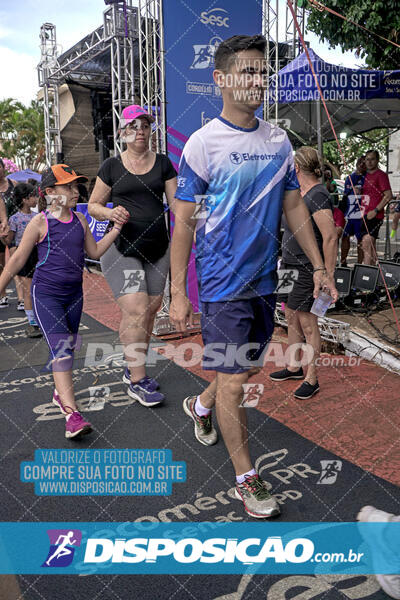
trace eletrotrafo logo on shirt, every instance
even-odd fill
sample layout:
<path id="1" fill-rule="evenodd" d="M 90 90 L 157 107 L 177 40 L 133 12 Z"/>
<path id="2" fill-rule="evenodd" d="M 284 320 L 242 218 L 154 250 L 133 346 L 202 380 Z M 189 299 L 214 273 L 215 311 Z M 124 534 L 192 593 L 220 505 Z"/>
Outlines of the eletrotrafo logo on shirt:
<path id="1" fill-rule="evenodd" d="M 282 160 L 282 155 L 277 153 L 269 154 L 264 153 L 260 154 L 256 154 L 235 152 L 231 152 L 229 156 L 230 160 L 233 164 L 238 165 L 243 162 L 254 161 L 261 161 L 268 160 L 266 161 L 277 160 Z"/>

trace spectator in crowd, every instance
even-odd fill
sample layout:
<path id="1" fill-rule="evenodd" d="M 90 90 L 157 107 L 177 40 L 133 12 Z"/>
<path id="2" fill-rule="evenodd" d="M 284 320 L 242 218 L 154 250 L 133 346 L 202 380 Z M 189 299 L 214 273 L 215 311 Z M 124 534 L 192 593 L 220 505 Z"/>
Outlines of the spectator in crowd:
<path id="1" fill-rule="evenodd" d="M 394 206 L 393 213 L 394 211 L 392 222 L 392 227 L 390 236 L 391 240 L 396 238 L 396 231 L 397 231 L 400 218 L 400 193 L 398 193 L 396 198 L 398 201 L 396 205 Z"/>
<path id="2" fill-rule="evenodd" d="M 355 236 L 357 240 L 357 256 L 358 263 L 362 263 L 363 257 L 363 252 L 361 242 L 362 236 L 361 232 L 362 228 L 362 215 L 361 210 L 362 198 L 361 194 L 366 172 L 365 156 L 361 156 L 356 163 L 356 170 L 346 178 L 343 198 L 341 203 L 347 222 L 344 229 L 341 247 L 341 266 L 347 266 L 347 259 L 350 248 L 350 237 Z"/>
<path id="3" fill-rule="evenodd" d="M 337 184 L 333 177 L 332 170 L 328 165 L 324 165 L 323 170 L 323 175 L 324 183 L 327 189 L 331 196 L 333 204 L 333 208 L 338 207 L 339 201 L 339 197 Z"/>
<path id="4" fill-rule="evenodd" d="M 378 167 L 379 163 L 379 153 L 375 150 L 370 150 L 365 154 L 366 174 L 362 190 L 364 218 L 362 224 L 361 231 L 364 256 L 363 263 L 369 265 L 374 265 L 376 262 L 376 241 L 379 235 L 379 231 L 384 218 L 384 208 L 393 197 L 388 175 Z"/>
<path id="5" fill-rule="evenodd" d="M 289 346 L 302 343 L 305 336 L 306 342 L 313 347 L 313 355 L 307 369 L 307 374 L 304 378 L 303 368 L 298 366 L 298 351 L 292 353 L 288 366 L 282 370 L 271 373 L 270 378 L 275 381 L 282 381 L 290 379 L 304 379 L 301 385 L 294 393 L 295 397 L 302 400 L 308 399 L 319 391 L 316 366 L 316 361 L 320 354 L 321 340 L 318 323 L 318 317 L 310 312 L 314 299 L 313 294 L 314 286 L 312 265 L 295 238 L 294 233 L 284 218 L 284 233 L 282 243 L 282 251 L 283 263 L 280 268 L 289 269 L 295 268 L 298 272 L 298 277 L 293 286 L 286 303 L 285 315 L 288 323 L 288 342 Z M 336 264 L 338 242 L 333 217 L 332 199 L 326 187 L 320 183 L 322 168 L 317 151 L 313 148 L 305 146 L 295 152 L 294 163 L 302 197 L 311 215 L 311 221 L 320 252 L 323 258 L 328 276 L 332 281 Z"/>
<path id="6" fill-rule="evenodd" d="M 9 232 L 3 239 L 8 246 L 14 240 L 16 249 L 20 245 L 24 232 L 29 223 L 37 214 L 31 210 L 37 203 L 38 199 L 34 187 L 28 183 L 19 183 L 14 188 L 14 198 L 18 211 L 11 216 L 9 220 Z M 28 326 L 26 332 L 27 337 L 33 338 L 43 336 L 35 319 L 32 307 L 31 290 L 32 280 L 37 261 L 37 250 L 35 246 L 27 260 L 18 273 L 22 283 L 24 308 L 28 321 Z"/>
<path id="7" fill-rule="evenodd" d="M 1 233 L 5 235 L 8 231 L 8 218 L 17 211 L 17 210 L 13 202 L 13 190 L 17 182 L 6 176 L 5 164 L 0 157 L 0 209 Z M 6 256 L 6 246 L 0 239 L 0 275 L 4 267 Z M 4 308 L 8 307 L 9 303 L 8 297 L 5 293 L 0 299 L 0 308 Z M 22 291 L 17 287 L 19 302 L 18 306 L 20 306 L 23 299 Z M 16 285 L 18 281 L 15 277 Z"/>

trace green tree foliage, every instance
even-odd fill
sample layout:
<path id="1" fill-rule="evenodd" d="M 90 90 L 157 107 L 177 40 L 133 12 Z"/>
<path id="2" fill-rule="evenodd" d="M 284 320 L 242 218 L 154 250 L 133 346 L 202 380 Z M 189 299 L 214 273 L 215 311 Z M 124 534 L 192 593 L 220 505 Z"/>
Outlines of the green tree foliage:
<path id="1" fill-rule="evenodd" d="M 320 39 L 329 43 L 332 48 L 340 47 L 342 51 L 354 50 L 358 56 L 364 60 L 368 68 L 385 69 L 399 69 L 400 61 L 400 49 L 370 33 L 363 30 L 349 22 L 343 20 L 326 11 L 320 11 L 306 3 L 309 10 L 307 29 L 318 35 Z M 400 13 L 398 0 L 345 0 L 323 0 L 321 3 L 377 34 L 400 45 Z"/>
<path id="2" fill-rule="evenodd" d="M 0 141 L 1 155 L 14 160 L 18 165 L 20 169 L 30 168 L 35 171 L 44 165 L 45 159 L 44 122 L 42 102 L 33 100 L 30 105 L 26 107 L 21 103 L 11 98 L 0 101 Z"/>
<path id="3" fill-rule="evenodd" d="M 335 166 L 343 176 L 347 176 L 354 169 L 357 158 L 363 155 L 370 149 L 377 149 L 380 155 L 380 163 L 381 167 L 386 167 L 387 139 L 387 131 L 384 129 L 376 129 L 362 135 L 354 135 L 349 137 L 344 140 L 339 140 L 345 160 L 348 166 L 347 170 L 339 152 L 336 141 L 325 142 L 323 145 L 324 160 Z"/>

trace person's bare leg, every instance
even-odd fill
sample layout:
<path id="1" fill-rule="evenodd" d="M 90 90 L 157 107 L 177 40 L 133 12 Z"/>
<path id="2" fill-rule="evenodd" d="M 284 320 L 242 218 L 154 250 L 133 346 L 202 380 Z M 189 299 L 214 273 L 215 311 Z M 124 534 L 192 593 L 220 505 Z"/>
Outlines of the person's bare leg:
<path id="1" fill-rule="evenodd" d="M 146 350 L 147 336 L 148 338 L 147 328 L 149 298 L 146 292 L 138 292 L 133 294 L 128 294 L 118 298 L 117 302 L 121 309 L 122 315 L 119 331 L 120 340 L 124 347 L 125 359 L 130 370 L 131 382 L 137 382 L 145 376 Z"/>
<path id="2" fill-rule="evenodd" d="M 315 384 L 317 380 L 316 361 L 320 354 L 321 346 L 321 339 L 319 329 L 317 316 L 311 313 L 299 311 L 298 314 L 300 325 L 305 336 L 307 344 L 311 345 L 313 349 L 313 354 L 308 365 L 305 381 L 313 385 Z"/>
<path id="3" fill-rule="evenodd" d="M 368 265 L 375 265 L 374 242 L 374 238 L 369 235 L 365 235 L 362 239 L 362 248 L 364 253 L 363 264 Z"/>
<path id="4" fill-rule="evenodd" d="M 217 372 L 217 378 L 216 407 L 217 417 L 220 429 L 235 471 L 236 475 L 240 475 L 249 471 L 253 468 L 249 453 L 247 441 L 247 418 L 245 412 L 245 408 L 240 406 L 243 396 L 243 384 L 247 383 L 248 379 L 248 373 L 230 374 Z"/>
<path id="5" fill-rule="evenodd" d="M 364 254 L 362 246 L 362 241 L 357 241 L 357 258 L 358 264 L 363 264 Z"/>
<path id="6" fill-rule="evenodd" d="M 0 252 L 0 275 L 1 275 L 4 268 L 5 262 L 5 252 Z M 6 294 L 2 295 L 4 296 L 0 296 L 0 298 L 5 297 Z"/>
<path id="7" fill-rule="evenodd" d="M 400 213 L 399 212 L 395 212 L 393 216 L 392 223 L 392 231 L 397 231 L 400 217 Z"/>
<path id="8" fill-rule="evenodd" d="M 201 404 L 205 408 L 212 409 L 215 404 L 216 399 L 216 395 L 217 383 L 215 378 L 203 392 L 199 395 Z"/>
<path id="9" fill-rule="evenodd" d="M 75 400 L 72 376 L 72 369 L 64 371 L 58 369 L 63 369 L 62 364 L 63 360 L 70 360 L 70 357 L 65 359 L 60 359 L 53 361 L 52 365 L 53 369 L 53 378 L 57 392 L 61 399 L 62 404 L 64 408 L 68 408 L 74 411 L 78 411 Z"/>
<path id="10" fill-rule="evenodd" d="M 215 378 L 200 395 L 200 399 L 201 405 L 205 408 L 211 409 L 214 407 L 216 399 L 217 380 Z M 260 372 L 261 368 L 253 368 L 248 371 L 248 379 L 252 378 L 252 377 Z"/>
<path id="11" fill-rule="evenodd" d="M 298 311 L 286 307 L 285 311 L 285 315 L 287 320 L 288 328 L 288 346 L 290 347 L 296 344 L 302 344 L 304 341 L 304 336 L 300 324 L 298 315 Z M 295 351 L 291 351 L 290 354 L 289 364 L 287 365 L 287 369 L 291 372 L 295 372 L 299 370 L 300 356 L 301 351 L 299 346 Z"/>
<path id="12" fill-rule="evenodd" d="M 146 341 L 148 347 L 154 326 L 154 322 L 158 311 L 160 310 L 162 302 L 162 296 L 149 296 L 149 301 L 147 314 L 146 331 Z"/>
<path id="13" fill-rule="evenodd" d="M 341 246 L 341 265 L 343 265 L 347 260 L 348 255 L 350 248 L 350 236 L 344 236 L 342 237 Z"/>
<path id="14" fill-rule="evenodd" d="M 23 301 L 24 299 L 24 291 L 21 277 L 16 275 L 13 279 L 14 279 L 15 284 L 17 293 L 18 301 L 19 302 Z M 13 247 L 14 248 L 9 249 L 9 253 L 10 257 L 14 254 L 17 248 Z"/>
<path id="15" fill-rule="evenodd" d="M 24 310 L 32 310 L 32 302 L 30 290 L 31 286 L 32 279 L 25 277 L 21 277 L 21 281 L 23 290 L 23 292 Z"/>

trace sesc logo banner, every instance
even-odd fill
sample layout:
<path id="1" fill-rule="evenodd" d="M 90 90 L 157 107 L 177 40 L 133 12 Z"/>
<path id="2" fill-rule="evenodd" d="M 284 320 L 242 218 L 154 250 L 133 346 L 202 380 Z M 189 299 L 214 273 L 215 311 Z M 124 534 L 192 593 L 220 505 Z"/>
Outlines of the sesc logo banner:
<path id="1" fill-rule="evenodd" d="M 212 10 L 206 11 L 201 12 L 200 19 L 201 23 L 205 25 L 209 25 L 213 26 L 229 28 L 229 15 L 228 11 L 222 8 L 213 8 Z"/>

